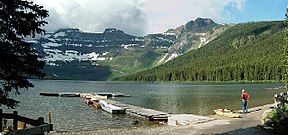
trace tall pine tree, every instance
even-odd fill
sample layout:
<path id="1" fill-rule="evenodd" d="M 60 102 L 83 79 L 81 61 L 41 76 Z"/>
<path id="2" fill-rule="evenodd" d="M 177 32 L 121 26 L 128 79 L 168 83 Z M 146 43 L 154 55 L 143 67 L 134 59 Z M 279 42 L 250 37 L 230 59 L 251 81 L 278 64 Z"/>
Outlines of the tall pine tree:
<path id="1" fill-rule="evenodd" d="M 48 11 L 41 6 L 37 5 L 32 2 L 29 2 L 25 0 L 1 0 L 0 3 L 0 69 L 0 82 L 2 86 L 0 86 L 0 106 L 4 105 L 12 108 L 16 107 L 19 103 L 19 102 L 9 96 L 9 93 L 13 93 L 16 95 L 20 94 L 19 90 L 23 89 L 23 88 L 27 89 L 34 86 L 27 78 L 33 76 L 38 77 L 43 77 L 44 73 L 40 70 L 42 70 L 45 63 L 38 60 L 39 58 L 37 51 L 31 48 L 32 44 L 25 41 L 24 39 L 28 36 L 34 37 L 36 35 L 44 32 L 43 26 L 48 23 L 43 19 L 48 17 Z"/>
<path id="2" fill-rule="evenodd" d="M 285 22 L 286 26 L 284 31 L 285 35 L 284 40 L 285 40 L 284 44 L 285 42 L 284 49 L 284 58 L 285 74 L 285 79 L 287 84 L 285 85 L 288 85 L 288 20 L 287 22 L 288 18 L 288 7 L 286 7 L 286 11 L 285 15 L 286 19 L 285 17 L 286 21 Z"/>

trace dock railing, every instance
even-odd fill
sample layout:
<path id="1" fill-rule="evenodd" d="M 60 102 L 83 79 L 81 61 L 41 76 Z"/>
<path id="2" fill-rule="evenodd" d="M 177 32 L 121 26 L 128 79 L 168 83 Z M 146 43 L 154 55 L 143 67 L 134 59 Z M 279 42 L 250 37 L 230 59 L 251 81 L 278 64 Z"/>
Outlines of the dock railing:
<path id="1" fill-rule="evenodd" d="M 40 134 L 44 134 L 45 132 L 49 132 L 53 130 L 53 126 L 50 122 L 51 122 L 49 117 L 49 122 L 50 123 L 45 123 L 43 117 L 40 117 L 36 120 L 25 117 L 18 115 L 18 113 L 17 111 L 13 111 L 13 113 L 3 113 L 3 111 L 4 110 L 0 109 L 0 120 L 1 118 L 0 127 L 0 133 L 3 132 L 3 119 L 12 119 L 13 121 L 13 128 L 11 132 L 10 133 L 14 134 L 29 135 Z M 20 129 L 18 129 L 18 122 L 22 122 L 25 123 L 24 125 L 28 124 L 32 126 L 31 127 Z"/>
<path id="2" fill-rule="evenodd" d="M 285 110 L 285 104 L 288 104 L 288 91 L 285 93 L 275 94 L 274 96 L 274 100 L 277 111 L 279 111 L 282 115 L 284 117 L 288 118 L 288 114 Z"/>

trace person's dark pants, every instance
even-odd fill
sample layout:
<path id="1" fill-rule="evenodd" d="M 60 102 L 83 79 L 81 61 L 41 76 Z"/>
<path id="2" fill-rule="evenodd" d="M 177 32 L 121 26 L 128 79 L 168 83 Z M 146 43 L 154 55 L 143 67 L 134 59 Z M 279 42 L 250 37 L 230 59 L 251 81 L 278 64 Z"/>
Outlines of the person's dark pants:
<path id="1" fill-rule="evenodd" d="M 244 113 L 248 113 L 248 111 L 247 100 L 242 100 L 242 108 Z"/>

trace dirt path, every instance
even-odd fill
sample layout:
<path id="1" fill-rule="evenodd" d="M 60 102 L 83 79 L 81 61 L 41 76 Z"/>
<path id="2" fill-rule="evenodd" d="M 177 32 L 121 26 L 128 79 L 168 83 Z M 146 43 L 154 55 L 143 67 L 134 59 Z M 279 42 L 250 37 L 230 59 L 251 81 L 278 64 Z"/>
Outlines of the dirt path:
<path id="1" fill-rule="evenodd" d="M 235 119 L 221 117 L 214 115 L 209 116 L 217 119 L 215 120 L 198 124 L 194 124 L 183 126 L 164 126 L 148 127 L 150 128 L 145 127 L 125 129 L 111 129 L 92 131 L 67 132 L 55 133 L 49 133 L 49 135 L 133 135 L 137 134 L 142 135 L 191 135 L 196 134 L 194 135 L 203 134 L 234 134 L 257 135 L 270 134 L 269 132 L 265 131 L 260 128 L 262 115 L 264 111 L 269 109 L 273 105 L 269 104 L 271 105 L 266 105 L 258 107 L 252 108 L 250 109 L 250 113 L 242 114 L 242 118 L 233 118 Z"/>

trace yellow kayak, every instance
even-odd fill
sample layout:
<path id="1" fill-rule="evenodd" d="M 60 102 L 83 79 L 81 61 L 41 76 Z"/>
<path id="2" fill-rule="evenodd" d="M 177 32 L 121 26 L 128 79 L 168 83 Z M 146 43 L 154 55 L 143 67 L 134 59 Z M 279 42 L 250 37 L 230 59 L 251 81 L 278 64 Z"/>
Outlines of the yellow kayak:
<path id="1" fill-rule="evenodd" d="M 236 113 L 229 109 L 214 109 L 214 111 L 217 115 L 225 117 L 234 118 L 240 118 L 240 114 Z"/>

